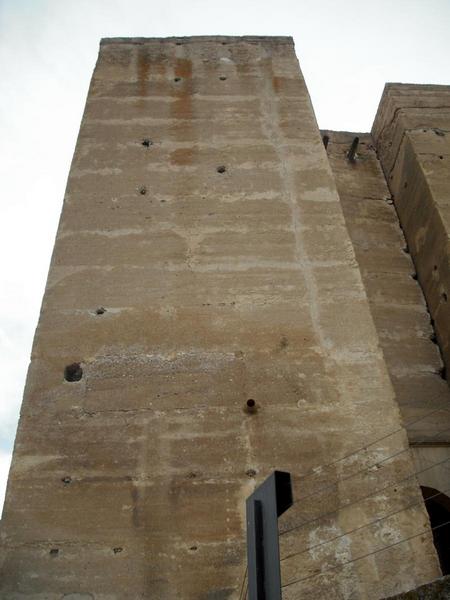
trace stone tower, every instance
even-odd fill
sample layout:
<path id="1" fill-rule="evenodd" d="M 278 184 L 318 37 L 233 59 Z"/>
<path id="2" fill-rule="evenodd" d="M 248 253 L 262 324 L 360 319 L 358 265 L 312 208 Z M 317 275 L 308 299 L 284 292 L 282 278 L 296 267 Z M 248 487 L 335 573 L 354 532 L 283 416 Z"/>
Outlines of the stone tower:
<path id="1" fill-rule="evenodd" d="M 319 132 L 290 37 L 201 37 L 176 39 L 103 39 L 73 159 L 34 345 L 1 525 L 1 599 L 127 599 L 242 600 L 245 595 L 245 498 L 274 468 L 292 472 L 296 503 L 280 522 L 283 598 L 379 599 L 437 579 L 441 571 L 420 486 L 444 491 L 448 476 L 448 391 L 440 352 L 449 365 L 448 260 L 448 176 L 450 113 L 449 88 L 394 86 L 386 88 L 372 136 L 360 135 L 354 159 L 347 153 L 357 134 Z M 441 460 L 442 469 L 427 470 Z"/>

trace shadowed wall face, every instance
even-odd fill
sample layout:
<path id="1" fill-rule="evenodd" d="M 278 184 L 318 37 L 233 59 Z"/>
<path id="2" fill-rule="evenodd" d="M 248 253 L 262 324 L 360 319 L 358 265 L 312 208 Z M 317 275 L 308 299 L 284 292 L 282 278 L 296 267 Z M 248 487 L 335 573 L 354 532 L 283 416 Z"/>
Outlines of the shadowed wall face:
<path id="1" fill-rule="evenodd" d="M 417 270 L 418 279 L 423 289 L 434 323 L 445 366 L 442 376 L 447 377 L 450 367 L 450 166 L 450 87 L 437 85 L 387 84 L 384 91 L 373 127 L 373 135 L 377 145 L 381 163 L 394 198 L 395 205 Z"/>
<path id="2" fill-rule="evenodd" d="M 439 571 L 417 482 L 409 477 L 394 491 L 375 493 L 388 480 L 402 479 L 413 471 L 404 434 L 385 437 L 401 423 L 334 182 L 290 38 L 209 38 L 175 40 L 105 39 L 91 85 L 71 172 L 32 356 L 2 524 L 2 598 L 16 598 L 19 592 L 30 598 L 174 598 L 212 600 L 238 598 L 244 573 L 244 500 L 273 469 L 290 471 L 301 497 L 281 525 L 286 529 L 310 520 L 310 524 L 281 537 L 281 555 L 296 554 L 282 565 L 285 598 L 378 598 L 432 579 Z M 321 578 L 314 576 L 322 567 L 370 553 L 380 537 L 385 543 L 417 534 L 421 535 L 364 563 L 350 563 L 344 574 L 332 568 Z M 365 536 L 339 536 L 403 504 L 413 507 Z M 348 484 L 344 478 L 396 452 L 396 457 Z M 335 460 L 380 437 L 381 441 L 346 461 Z M 317 553 L 304 548 L 330 537 L 340 538 Z M 322 463 L 331 465 L 305 477 L 299 476 Z M 357 509 L 339 507 L 367 496 Z M 247 400 L 254 400 L 256 411 L 247 411 Z M 327 495 L 314 492 L 328 485 Z"/>

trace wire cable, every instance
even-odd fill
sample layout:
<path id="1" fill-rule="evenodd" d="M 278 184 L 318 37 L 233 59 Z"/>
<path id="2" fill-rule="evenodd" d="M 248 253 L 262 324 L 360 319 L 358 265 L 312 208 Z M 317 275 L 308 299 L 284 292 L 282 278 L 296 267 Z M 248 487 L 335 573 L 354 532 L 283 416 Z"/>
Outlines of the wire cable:
<path id="1" fill-rule="evenodd" d="M 389 433 L 343 456 L 328 463 L 314 467 L 307 472 L 298 476 L 299 478 L 304 479 L 318 474 L 317 471 L 322 471 L 363 451 L 378 443 L 403 431 L 408 431 L 408 428 L 441 411 L 450 412 L 449 408 L 443 406 L 432 410 L 418 418 L 410 421 Z M 374 491 L 373 493 L 343 505 L 336 510 L 328 512 L 293 527 L 280 532 L 280 536 L 301 528 L 324 517 L 329 516 L 338 512 L 342 509 L 369 498 L 374 495 L 385 490 L 414 476 L 447 462 L 450 458 L 433 464 L 429 467 L 413 473 L 406 477 Z M 310 497 L 317 495 L 326 490 L 332 488 L 338 483 L 352 478 L 401 454 L 410 450 L 409 446 L 400 451 L 381 460 L 375 462 L 356 472 L 344 477 L 339 477 L 331 483 L 296 500 L 293 504 L 297 504 Z M 298 554 L 302 554 L 313 548 L 329 543 L 365 527 L 368 527 L 393 515 L 408 509 L 410 506 L 402 509 L 391 514 L 354 529 L 346 533 L 303 550 L 299 552 L 285 557 L 281 559 L 282 561 Z M 240 591 L 239 600 L 246 600 L 248 589 L 248 583 L 245 585 L 247 577 L 247 567 L 246 567 L 243 580 Z M 432 398 L 432 401 L 445 395 L 445 394 L 440 394 Z M 450 427 L 439 432 L 443 433 L 450 430 Z M 435 436 L 431 435 L 425 438 L 429 439 Z M 245 586 L 245 591 L 243 597 L 242 594 Z M 427 498 L 428 500 L 435 496 Z"/>
<path id="2" fill-rule="evenodd" d="M 384 435 L 381 437 L 339 458 L 327 463 L 313 467 L 305 473 L 298 476 L 303 479 L 316 475 L 318 470 L 324 470 L 342 461 L 347 459 L 356 454 L 402 431 L 407 431 L 410 426 L 422 421 L 428 417 L 440 411 L 450 412 L 448 407 L 443 406 L 433 410 L 418 418 L 410 421 L 400 427 L 389 433 Z M 440 394 L 437 396 L 431 399 L 434 400 L 443 396 L 445 394 Z"/>
<path id="3" fill-rule="evenodd" d="M 427 534 L 427 530 L 425 530 L 388 545 L 363 555 L 336 565 L 303 578 L 292 581 L 282 585 L 283 588 L 290 586 L 324 574 L 330 571 L 341 568 L 347 565 L 369 557 L 380 552 L 387 550 L 400 544 L 420 536 Z M 436 526 L 429 528 L 433 531 L 445 526 L 450 525 L 450 520 Z"/>
<path id="4" fill-rule="evenodd" d="M 354 533 L 358 531 L 379 523 L 391 517 L 409 509 L 415 506 L 418 506 L 427 502 L 432 499 L 450 491 L 450 487 L 444 490 L 430 496 L 425 499 L 423 498 L 402 508 L 370 522 L 350 530 L 342 534 L 311 546 L 307 547 L 302 550 L 286 556 L 280 559 L 281 562 L 303 554 L 311 550 L 338 540 Z"/>
<path id="5" fill-rule="evenodd" d="M 346 481 L 360 474 L 365 472 L 374 467 L 382 464 L 388 461 L 397 456 L 409 451 L 410 447 L 409 446 L 381 460 L 379 460 L 367 466 L 362 469 L 351 474 L 347 476 L 337 478 L 329 484 L 310 493 L 305 496 L 299 498 L 292 504 L 294 505 L 299 503 L 328 489 L 334 488 L 335 485 L 343 481 Z"/>
<path id="6" fill-rule="evenodd" d="M 341 510 L 365 500 L 402 482 L 442 464 L 449 461 L 450 457 L 449 457 L 430 466 L 415 472 L 399 480 L 390 483 L 386 486 L 382 487 L 367 495 L 342 505 L 336 509 L 320 515 L 319 516 L 284 530 L 279 533 L 280 536 L 284 535 L 293 531 L 301 528 L 309 524 L 317 521 L 327 516 L 330 516 L 337 513 Z"/>
<path id="7" fill-rule="evenodd" d="M 244 587 L 247 577 L 247 573 L 248 565 L 246 565 L 246 566 L 242 583 L 239 596 L 239 600 L 242 600 L 243 596 Z"/>
<path id="8" fill-rule="evenodd" d="M 310 497 L 318 494 L 325 490 L 333 488 L 337 483 L 348 480 L 352 478 L 357 475 L 369 470 L 374 467 L 380 465 L 397 456 L 409 451 L 411 447 L 407 445 L 407 447 L 383 459 L 375 461 L 375 462 L 368 465 L 362 469 L 351 474 L 347 476 L 342 477 L 338 477 L 332 482 L 306 495 L 299 498 L 292 503 L 295 505 Z M 450 431 L 450 427 L 448 429 L 442 431 Z M 403 431 L 401 429 L 395 432 Z M 427 437 L 433 437 L 432 435 Z"/>

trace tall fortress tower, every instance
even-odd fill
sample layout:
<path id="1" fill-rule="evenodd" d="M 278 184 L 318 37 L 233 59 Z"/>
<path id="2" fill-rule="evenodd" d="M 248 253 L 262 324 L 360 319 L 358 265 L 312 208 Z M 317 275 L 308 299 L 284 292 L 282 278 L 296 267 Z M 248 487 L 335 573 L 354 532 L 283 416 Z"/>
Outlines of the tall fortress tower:
<path id="1" fill-rule="evenodd" d="M 290 37 L 199 37 L 158 39 L 103 39 L 90 88 L 70 173 L 31 359 L 0 531 L 0 599 L 5 600 L 242 600 L 247 596 L 245 500 L 274 469 L 291 472 L 295 503 L 279 522 L 283 600 L 379 600 L 427 584 L 444 589 L 450 563 L 450 394 L 446 379 L 450 364 L 450 87 L 387 84 L 371 134 L 319 131 Z"/>

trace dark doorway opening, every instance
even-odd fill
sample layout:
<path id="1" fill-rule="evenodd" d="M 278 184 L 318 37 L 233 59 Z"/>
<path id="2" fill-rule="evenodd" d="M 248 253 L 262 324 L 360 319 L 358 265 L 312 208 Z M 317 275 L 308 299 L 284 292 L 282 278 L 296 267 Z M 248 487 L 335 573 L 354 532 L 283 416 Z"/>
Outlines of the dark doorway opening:
<path id="1" fill-rule="evenodd" d="M 443 574 L 446 575 L 450 574 L 450 498 L 444 494 L 433 488 L 422 486 L 421 488 L 430 520 L 433 534 L 434 544 L 436 548 Z"/>

